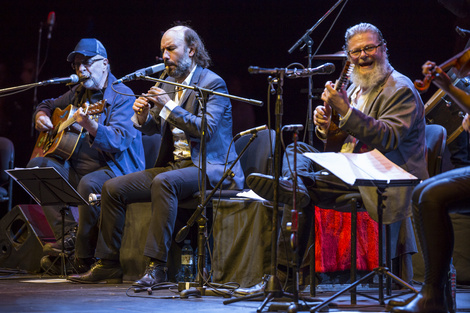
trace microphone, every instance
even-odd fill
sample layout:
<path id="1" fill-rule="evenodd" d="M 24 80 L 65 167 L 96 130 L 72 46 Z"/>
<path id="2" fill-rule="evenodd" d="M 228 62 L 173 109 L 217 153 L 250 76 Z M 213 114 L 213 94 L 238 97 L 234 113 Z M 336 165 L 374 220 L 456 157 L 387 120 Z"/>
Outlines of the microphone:
<path id="1" fill-rule="evenodd" d="M 292 125 L 287 125 L 283 127 L 282 126 L 282 131 L 300 131 L 304 129 L 303 125 L 301 124 L 290 124 Z"/>
<path id="2" fill-rule="evenodd" d="M 271 75 L 276 74 L 282 71 L 288 71 L 284 68 L 262 68 L 255 66 L 249 66 L 248 68 L 248 72 L 251 74 L 267 74 Z"/>
<path id="3" fill-rule="evenodd" d="M 243 131 L 237 134 L 235 137 L 238 137 L 236 138 L 249 134 L 255 134 L 262 130 L 267 129 L 267 125 L 262 125 L 264 126 L 260 126 Z"/>
<path id="4" fill-rule="evenodd" d="M 79 77 L 79 80 L 77 81 L 72 81 L 68 83 L 66 83 L 66 86 L 74 85 L 78 83 L 81 83 L 91 78 L 87 76 L 82 76 L 84 77 Z"/>
<path id="5" fill-rule="evenodd" d="M 88 202 L 92 205 L 99 205 L 101 202 L 101 194 L 90 193 L 89 196 Z"/>
<path id="6" fill-rule="evenodd" d="M 175 238 L 175 241 L 179 243 L 183 241 L 187 236 L 189 232 L 190 228 L 190 227 L 187 226 L 189 225 L 185 225 L 184 227 L 180 229 L 180 230 L 177 234 Z"/>
<path id="7" fill-rule="evenodd" d="M 80 81 L 78 76 L 74 74 L 70 75 L 72 76 L 60 78 L 55 78 L 48 80 L 40 82 L 39 85 L 60 84 L 63 83 L 70 83 L 72 84 L 77 83 Z"/>
<path id="8" fill-rule="evenodd" d="M 80 78 L 79 79 L 78 83 L 84 82 L 85 81 L 91 78 L 91 76 L 84 76 Z"/>
<path id="9" fill-rule="evenodd" d="M 326 63 L 322 65 L 315 68 L 308 68 L 298 71 L 295 68 L 293 73 L 287 75 L 287 78 L 292 78 L 290 79 L 308 77 L 313 75 L 322 74 L 332 74 L 335 70 L 335 65 L 331 63 Z"/>
<path id="10" fill-rule="evenodd" d="M 468 30 L 461 28 L 457 26 L 456 26 L 455 30 L 461 37 L 465 37 L 468 34 L 470 34 L 470 30 Z"/>
<path id="11" fill-rule="evenodd" d="M 247 71 L 251 74 L 266 74 L 273 75 L 278 73 L 283 72 L 288 76 L 286 77 L 292 78 L 305 77 L 317 74 L 330 74 L 334 72 L 335 68 L 334 64 L 330 63 L 327 63 L 322 65 L 315 68 L 308 68 L 301 70 L 296 69 L 278 68 L 262 68 L 255 66 L 250 66 Z"/>
<path id="12" fill-rule="evenodd" d="M 134 80 L 142 76 L 146 76 L 154 74 L 161 71 L 165 70 L 165 65 L 164 63 L 160 63 L 149 67 L 140 69 L 117 80 L 112 83 L 113 85 Z"/>
<path id="13" fill-rule="evenodd" d="M 48 14 L 47 25 L 49 26 L 47 39 L 50 40 L 51 38 L 52 31 L 55 23 L 55 13 L 56 12 L 52 11 Z"/>

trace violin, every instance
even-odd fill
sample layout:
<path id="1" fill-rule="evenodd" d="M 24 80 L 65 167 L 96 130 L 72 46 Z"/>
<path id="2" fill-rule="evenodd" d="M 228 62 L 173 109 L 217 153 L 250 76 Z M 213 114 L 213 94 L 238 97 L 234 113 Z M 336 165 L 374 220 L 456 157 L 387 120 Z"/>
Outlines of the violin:
<path id="1" fill-rule="evenodd" d="M 470 71 L 470 47 L 465 50 L 459 53 L 443 63 L 439 67 L 444 71 L 446 71 L 453 67 L 457 76 L 457 77 L 461 78 L 467 76 Z M 419 80 L 415 80 L 414 85 L 419 92 L 422 93 L 427 91 L 432 81 L 436 77 L 434 69 L 432 72 L 424 76 L 423 81 Z"/>

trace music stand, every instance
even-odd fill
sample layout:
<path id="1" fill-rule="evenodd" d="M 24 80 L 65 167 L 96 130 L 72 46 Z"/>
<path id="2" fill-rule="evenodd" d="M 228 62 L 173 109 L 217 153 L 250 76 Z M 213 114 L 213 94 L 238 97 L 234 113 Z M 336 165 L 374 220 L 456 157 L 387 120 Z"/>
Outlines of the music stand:
<path id="1" fill-rule="evenodd" d="M 310 158 L 318 164 L 327 169 L 350 186 L 368 186 L 377 188 L 378 242 L 378 267 L 374 269 L 369 273 L 349 286 L 341 290 L 323 302 L 311 308 L 309 312 L 317 312 L 326 306 L 339 296 L 355 288 L 360 284 L 364 283 L 377 275 L 379 279 L 379 293 L 378 298 L 364 295 L 369 298 L 374 299 L 379 301 L 380 305 L 384 305 L 384 293 L 383 278 L 387 276 L 387 293 L 391 293 L 390 288 L 391 280 L 393 280 L 412 292 L 419 293 L 416 289 L 389 271 L 384 262 L 383 253 L 383 203 L 385 189 L 391 187 L 409 187 L 414 186 L 420 183 L 419 179 L 405 171 L 389 160 L 376 149 L 369 152 L 359 154 L 355 153 L 305 153 L 304 155 Z"/>
<path id="2" fill-rule="evenodd" d="M 61 263 L 61 276 L 65 278 L 66 272 L 66 263 L 64 248 L 64 235 L 65 231 L 64 226 L 65 214 L 65 210 L 71 206 L 86 205 L 90 205 L 70 184 L 54 167 L 44 167 L 42 168 L 26 168 L 6 170 L 7 174 L 15 181 L 41 206 L 52 205 L 62 205 L 60 211 L 62 218 L 62 249 L 60 254 L 53 262 L 49 269 L 46 270 L 46 274 L 50 269 L 60 257 Z"/>

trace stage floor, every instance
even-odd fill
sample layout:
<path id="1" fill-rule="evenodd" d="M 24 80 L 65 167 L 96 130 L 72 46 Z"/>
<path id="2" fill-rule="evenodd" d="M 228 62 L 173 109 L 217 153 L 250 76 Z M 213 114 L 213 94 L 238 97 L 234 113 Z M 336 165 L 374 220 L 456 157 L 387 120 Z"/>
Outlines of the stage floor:
<path id="1" fill-rule="evenodd" d="M 132 282 L 126 282 L 117 285 L 95 284 L 74 284 L 60 278 L 35 276 L 31 275 L 7 275 L 3 273 L 0 280 L 0 312 L 91 312 L 95 313 L 108 312 L 218 312 L 226 311 L 235 312 L 256 312 L 262 303 L 264 296 L 255 300 L 245 300 L 233 303 L 223 304 L 226 300 L 235 298 L 225 298 L 221 296 L 203 296 L 199 298 L 192 296 L 186 299 L 181 299 L 176 287 L 176 291 L 172 291 L 167 288 L 162 290 L 154 290 L 150 296 L 147 291 L 137 292 L 130 288 Z M 357 305 L 351 307 L 349 293 L 336 298 L 328 312 L 385 312 L 385 306 L 379 305 L 377 301 L 358 295 L 357 300 Z M 470 311 L 470 289 L 459 288 L 457 295 L 457 311 Z M 315 300 L 324 300 L 336 293 L 341 286 L 318 285 Z M 286 302 L 277 299 L 268 303 L 263 310 L 263 312 L 283 311 L 291 301 L 285 298 Z M 376 298 L 378 292 L 373 288 L 364 287 L 360 290 Z M 322 303 L 317 301 L 308 301 L 307 306 L 301 307 L 301 311 L 309 311 L 309 307 Z M 308 291 L 299 294 L 309 300 L 312 300 Z M 394 299 L 410 297 L 408 295 L 396 297 Z M 397 295 L 399 291 L 394 291 L 393 295 Z M 421 286 L 413 286 L 419 290 Z M 302 305 L 302 301 L 297 302 Z"/>

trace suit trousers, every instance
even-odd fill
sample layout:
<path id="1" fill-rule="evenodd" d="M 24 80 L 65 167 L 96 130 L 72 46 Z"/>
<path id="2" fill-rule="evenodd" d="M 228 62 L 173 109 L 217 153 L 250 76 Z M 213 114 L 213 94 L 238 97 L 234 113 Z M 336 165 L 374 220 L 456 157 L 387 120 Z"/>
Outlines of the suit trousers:
<path id="1" fill-rule="evenodd" d="M 103 187 L 102 198 L 100 231 L 95 256 L 98 258 L 118 261 L 126 213 L 126 205 L 135 202 L 147 202 L 151 201 L 152 213 L 144 254 L 145 256 L 166 262 L 172 240 L 178 209 L 178 201 L 190 197 L 199 190 L 200 170 L 189 160 L 173 162 L 164 167 L 158 167 L 114 178 L 106 182 Z"/>

